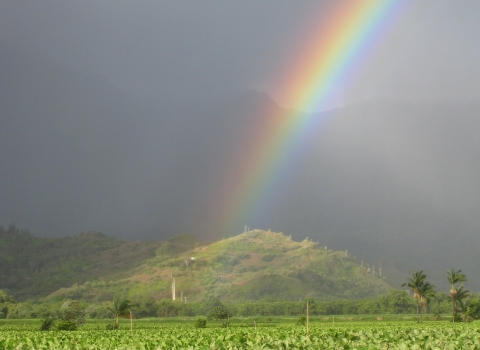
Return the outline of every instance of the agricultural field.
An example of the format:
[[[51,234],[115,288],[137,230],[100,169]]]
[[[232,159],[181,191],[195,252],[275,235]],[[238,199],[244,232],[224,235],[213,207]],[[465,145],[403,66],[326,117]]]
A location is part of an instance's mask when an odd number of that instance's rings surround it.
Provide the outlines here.
[[[295,325],[291,323],[259,323],[256,328],[250,323],[237,323],[228,328],[221,328],[219,324],[209,324],[207,328],[200,329],[194,328],[193,324],[136,323],[132,331],[124,323],[121,329],[114,331],[105,329],[103,324],[88,324],[77,331],[38,331],[34,324],[4,324],[0,326],[0,349],[186,349],[356,349],[360,350],[367,349],[480,349],[480,330],[476,322],[468,324],[463,323],[453,324],[445,321],[427,322],[419,325],[411,322],[346,322],[333,326],[328,323],[314,322],[309,328],[309,335],[305,326]]]

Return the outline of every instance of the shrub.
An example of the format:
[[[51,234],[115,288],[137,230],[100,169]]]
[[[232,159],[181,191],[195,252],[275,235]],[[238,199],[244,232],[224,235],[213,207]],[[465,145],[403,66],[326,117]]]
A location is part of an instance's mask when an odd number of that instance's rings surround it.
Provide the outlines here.
[[[57,325],[57,330],[61,330],[72,331],[77,330],[78,327],[76,323],[72,321],[65,321],[61,320]]]
[[[300,316],[297,320],[296,324],[298,325],[305,326],[306,322],[306,317],[304,316]]]
[[[57,312],[59,317],[63,321],[74,323],[77,327],[85,323],[86,312],[81,306],[78,301],[74,300],[71,300],[64,302]]]
[[[216,306],[214,309],[207,314],[207,318],[211,320],[224,320],[229,318],[233,316],[233,315],[229,309],[224,306]]]
[[[276,255],[274,254],[266,254],[262,256],[261,260],[265,262],[269,262],[276,258]]]
[[[207,324],[207,320],[205,318],[199,317],[198,319],[197,317],[195,324],[195,328],[206,328]]]
[[[221,255],[216,256],[210,261],[213,263],[218,265],[229,266],[234,266],[238,264],[239,262],[239,260],[227,254],[223,254]]]
[[[466,314],[472,318],[478,320],[476,319],[480,319],[480,300],[479,298],[475,298],[469,303],[467,309]]]
[[[41,324],[40,329],[42,331],[46,331],[51,330],[51,329],[53,326],[55,321],[54,318],[47,316],[41,320]]]
[[[238,259],[242,259],[242,260],[246,259],[250,259],[250,257],[251,257],[249,253],[245,252],[242,252],[238,254],[237,257]]]

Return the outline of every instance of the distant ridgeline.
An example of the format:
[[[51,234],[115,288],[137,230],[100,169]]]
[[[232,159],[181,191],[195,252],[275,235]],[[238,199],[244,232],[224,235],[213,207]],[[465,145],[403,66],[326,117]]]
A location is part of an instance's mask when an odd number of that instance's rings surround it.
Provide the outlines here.
[[[116,246],[105,250],[109,252],[117,251],[119,255],[109,254],[107,259],[100,259],[107,254],[103,251],[85,259],[82,279],[69,288],[60,288],[43,299],[53,301],[68,298],[94,302],[110,300],[115,296],[127,297],[131,300],[160,299],[173,299],[172,290],[173,277],[175,281],[175,300],[182,302],[190,302],[217,299],[226,302],[237,302],[253,300],[275,300],[296,301],[308,298],[323,300],[371,298],[386,294],[391,288],[384,278],[370,268],[361,265],[345,251],[340,252],[329,250],[307,239],[301,242],[292,241],[290,237],[269,231],[255,230],[210,244],[200,245],[193,235],[180,235],[163,242],[149,243],[143,246],[140,242],[132,243],[124,243],[101,235],[103,239]],[[146,253],[139,253],[121,266],[103,266],[111,264],[109,259],[117,258],[123,262],[124,256],[119,256],[131,249],[141,249],[145,249]],[[93,261],[99,264],[90,276],[85,266],[90,266]],[[70,239],[79,241],[71,246],[80,245],[85,234]],[[138,244],[137,248],[127,248],[126,244]],[[80,263],[82,256],[77,254],[76,262]],[[10,288],[13,295],[17,294],[14,289]],[[71,280],[73,285],[73,273]]]
[[[19,229],[13,225],[6,229],[0,226],[0,288],[15,296],[18,300],[45,296],[63,287],[71,287],[72,285],[104,277],[114,277],[131,268],[140,264],[146,259],[154,257],[160,242],[150,242],[144,241],[128,242],[109,237],[99,232],[92,232],[82,233],[73,237],[47,238],[34,237],[28,231]]]

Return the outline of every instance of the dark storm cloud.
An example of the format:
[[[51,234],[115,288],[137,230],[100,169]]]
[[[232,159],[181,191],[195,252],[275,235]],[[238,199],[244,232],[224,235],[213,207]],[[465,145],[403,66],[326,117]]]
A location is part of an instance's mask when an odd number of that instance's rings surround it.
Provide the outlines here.
[[[95,2],[34,1],[21,3],[11,2],[2,5],[2,36],[24,46],[33,47],[44,55],[79,68],[105,74],[113,83],[140,98],[168,98],[179,99],[199,97],[213,98],[219,95],[252,86],[257,79],[266,79],[273,74],[277,74],[278,65],[285,53],[286,45],[300,33],[312,9],[319,9],[318,5],[306,3],[302,5],[269,1],[260,3],[249,3],[241,1],[225,2],[205,2],[163,1],[135,2],[117,1]]]
[[[298,40],[305,36],[312,23],[331,3],[324,3],[324,10],[314,2],[285,2],[271,1],[255,2],[233,1],[228,2],[208,1],[197,2],[175,1],[149,2],[103,1],[66,2],[62,1],[23,2],[7,1],[1,5],[1,35],[23,46],[31,47],[56,60],[66,62],[79,68],[104,74],[115,84],[141,98],[178,99],[179,95],[193,97],[214,97],[223,93],[257,85],[268,88],[271,80],[282,73],[283,65]],[[399,96],[412,94],[411,85],[415,85],[415,95],[456,93],[460,84],[463,91],[470,80],[469,68],[473,71],[479,47],[471,43],[479,33],[477,21],[480,6],[473,2],[456,3],[431,1],[412,5],[382,55],[380,65],[368,72],[353,94],[362,97],[366,90],[372,95],[386,89]],[[431,81],[453,81],[441,88]],[[446,86],[458,87],[451,91]]]
[[[304,40],[338,1],[122,1],[0,0],[0,225],[14,223],[41,235],[56,236],[94,229],[131,238],[144,237],[162,238],[189,231],[209,240],[216,209],[211,207],[222,174],[226,174],[241,141],[248,142],[263,120],[257,111],[266,109],[278,112],[280,108],[264,94],[238,94],[252,87],[272,93],[298,56],[303,56]],[[456,261],[441,252],[446,241],[467,266],[478,244],[472,238],[480,229],[479,143],[480,55],[480,1],[411,1],[403,15],[371,53],[368,60],[331,105],[348,105],[329,114],[333,121],[320,134],[296,178],[285,179],[280,203],[273,203],[270,214],[245,224],[292,233],[295,238],[316,237],[339,249],[364,249],[364,254],[379,260],[386,255],[417,261],[427,249],[423,262],[429,266],[448,261],[442,272]],[[349,105],[349,102],[374,98],[365,102]]]
[[[374,96],[387,96],[392,99],[423,101],[427,100],[434,101],[471,101],[479,98],[480,78],[479,70],[475,68],[480,56],[480,47],[473,43],[480,33],[480,27],[475,19],[480,13],[480,4],[473,2],[426,1],[422,2],[411,2],[403,18],[382,44],[378,51],[361,75],[355,93],[362,94],[361,90]]]
[[[190,2],[184,1],[147,1],[139,2],[117,1],[85,1],[69,2],[48,0],[43,2],[29,1],[5,1],[0,4],[0,34],[2,39],[36,51],[54,60],[85,70],[104,74],[114,84],[141,99],[176,100],[213,98],[247,88],[257,87],[273,91],[276,78],[286,71],[300,48],[299,43],[306,37],[316,21],[320,21],[334,2],[306,2],[268,1],[256,2],[234,1],[225,2],[213,1]],[[477,22],[480,11],[480,4],[472,2],[425,1],[408,5],[406,12],[372,57],[371,64],[365,67],[349,91],[345,92],[344,101],[384,94],[398,98],[477,98],[479,74],[476,68],[480,48],[474,43],[480,32]]]

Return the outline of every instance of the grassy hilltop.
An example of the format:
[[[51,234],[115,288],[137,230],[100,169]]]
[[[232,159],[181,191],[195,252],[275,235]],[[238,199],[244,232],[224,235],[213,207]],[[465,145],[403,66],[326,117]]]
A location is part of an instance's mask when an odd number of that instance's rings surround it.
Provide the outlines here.
[[[307,239],[301,242],[292,241],[290,237],[270,231],[254,230],[207,245],[200,245],[193,235],[181,235],[164,242],[159,243],[153,257],[149,257],[129,270],[120,271],[115,274],[56,291],[46,298],[48,300],[64,298],[73,298],[93,301],[110,300],[113,295],[123,295],[131,298],[152,297],[156,299],[171,297],[172,276],[176,281],[177,300],[183,295],[190,301],[199,301],[213,296],[228,301],[257,300],[261,299],[296,300],[307,297],[326,300],[340,298],[352,299],[357,298],[374,297],[387,292],[391,287],[383,278],[366,267],[362,266],[345,252],[332,251]]]

